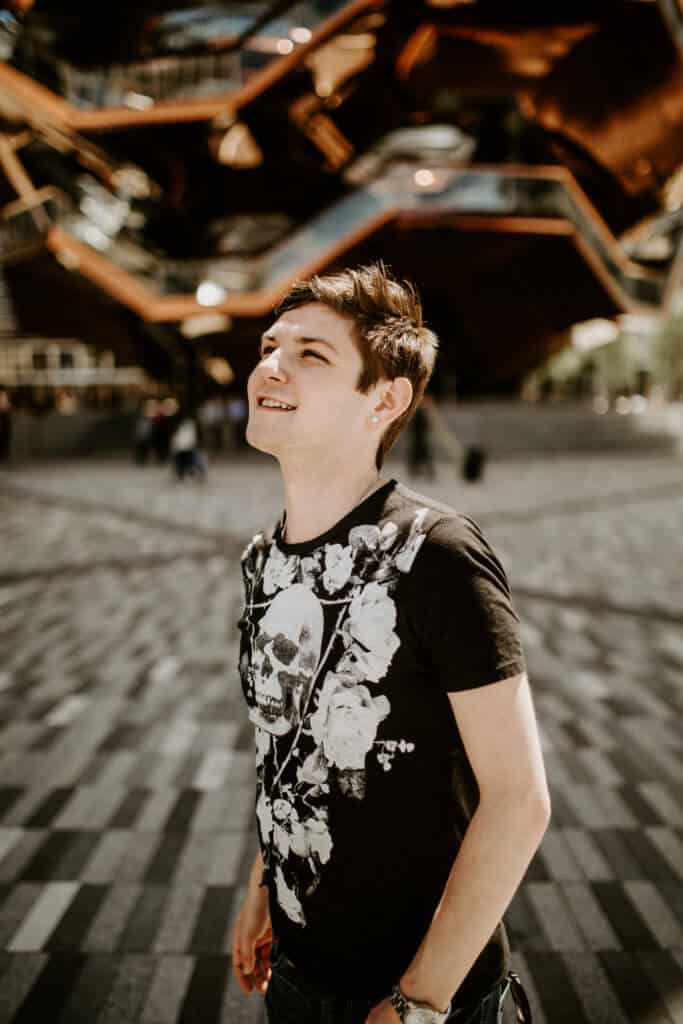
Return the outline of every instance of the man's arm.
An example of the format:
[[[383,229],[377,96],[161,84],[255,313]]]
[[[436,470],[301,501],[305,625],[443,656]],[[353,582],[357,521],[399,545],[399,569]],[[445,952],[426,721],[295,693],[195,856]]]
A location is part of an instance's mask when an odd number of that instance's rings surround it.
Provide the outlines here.
[[[246,895],[236,921],[232,938],[232,969],[243,991],[248,994],[255,989],[263,994],[267,986],[270,969],[270,951],[272,943],[272,929],[269,908],[268,888],[262,885],[264,865],[260,849],[256,855],[250,872]]]
[[[532,701],[526,673],[479,688],[448,694],[457,725],[480,790],[480,801],[466,832],[433,920],[412,962],[401,979],[401,987],[407,996],[444,1011],[506,911],[544,834],[550,818],[550,801]]]

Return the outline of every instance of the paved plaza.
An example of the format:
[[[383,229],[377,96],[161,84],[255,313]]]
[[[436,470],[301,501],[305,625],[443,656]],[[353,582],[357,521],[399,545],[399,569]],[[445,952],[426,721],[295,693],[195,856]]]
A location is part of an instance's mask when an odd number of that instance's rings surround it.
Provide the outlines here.
[[[239,553],[252,532],[276,518],[282,498],[275,465],[250,453],[212,465],[207,483],[172,484],[168,466],[137,467],[117,459],[8,467],[0,477],[0,1024],[264,1024],[263,999],[244,996],[231,976],[231,931],[255,850],[252,737],[236,671],[237,623],[241,609]],[[525,980],[538,1024],[682,1024],[683,1011],[683,461],[669,454],[622,454],[509,459],[490,463],[483,483],[468,486],[444,463],[433,482],[405,481],[475,517],[503,560],[520,616],[552,795],[553,820],[506,917],[516,968]],[[388,473],[405,479],[402,465],[389,463]]]

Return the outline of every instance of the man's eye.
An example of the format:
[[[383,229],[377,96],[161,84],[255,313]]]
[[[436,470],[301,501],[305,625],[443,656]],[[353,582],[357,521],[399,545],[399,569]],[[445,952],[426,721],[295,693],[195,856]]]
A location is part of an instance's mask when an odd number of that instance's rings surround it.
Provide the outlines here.
[[[274,350],[274,346],[270,345],[264,345],[261,349],[260,354],[261,358],[265,357],[268,354]]]
[[[313,350],[309,349],[304,349],[301,354],[304,356],[310,355],[323,362],[327,362],[327,359],[317,352]]]

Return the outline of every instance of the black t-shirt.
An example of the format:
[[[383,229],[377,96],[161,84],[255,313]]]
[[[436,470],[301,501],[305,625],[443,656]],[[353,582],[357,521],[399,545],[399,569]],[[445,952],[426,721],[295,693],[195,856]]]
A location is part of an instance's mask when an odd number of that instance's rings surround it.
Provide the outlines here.
[[[269,892],[273,931],[286,955],[308,976],[347,995],[381,999],[410,964],[430,924],[478,798],[478,789],[447,695],[514,676],[525,670],[518,623],[503,567],[472,519],[389,480],[323,535],[305,543],[286,544],[281,519],[270,535],[258,534],[243,553],[245,608],[241,621],[240,673],[250,718],[255,726],[257,780],[256,815]],[[502,921],[457,992],[457,1005],[482,997],[509,969],[509,949]]]

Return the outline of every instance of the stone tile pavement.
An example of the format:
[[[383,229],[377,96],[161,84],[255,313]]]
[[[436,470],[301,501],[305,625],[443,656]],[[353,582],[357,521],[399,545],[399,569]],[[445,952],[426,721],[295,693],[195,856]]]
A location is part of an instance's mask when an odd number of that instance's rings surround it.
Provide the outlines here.
[[[173,485],[166,467],[135,467],[117,459],[8,468],[0,477],[0,1022],[67,1024],[263,1024],[262,1000],[240,994],[229,972],[230,934],[255,848],[251,738],[236,674],[236,623],[241,605],[236,558],[249,534],[279,513],[281,495],[277,472],[269,462],[252,455],[212,465],[208,485]],[[539,1024],[680,1024],[683,1020],[683,697],[683,466],[679,459],[650,453],[508,460],[490,463],[483,484],[465,486],[445,463],[434,481],[412,484],[475,516],[503,559],[520,613],[553,801],[553,821],[506,917],[516,966],[527,982]],[[402,465],[389,464],[389,472],[402,477]]]

